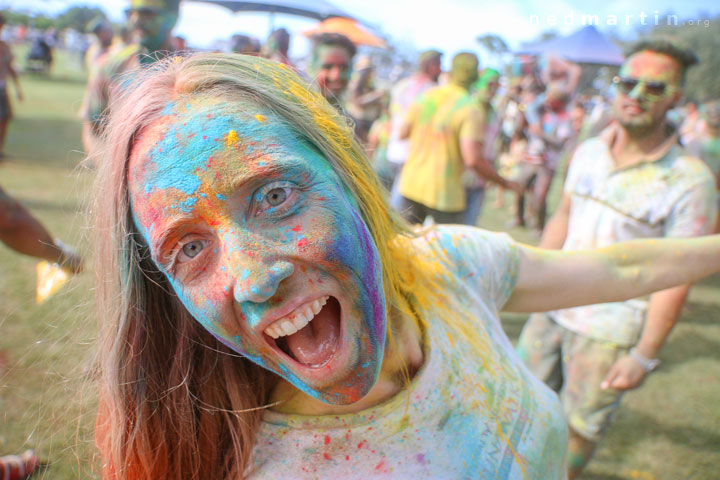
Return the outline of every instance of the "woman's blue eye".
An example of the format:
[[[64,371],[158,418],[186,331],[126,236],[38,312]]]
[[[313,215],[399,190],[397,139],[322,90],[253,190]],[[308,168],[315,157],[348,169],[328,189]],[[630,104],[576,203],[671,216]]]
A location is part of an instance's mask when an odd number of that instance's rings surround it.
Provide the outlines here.
[[[189,258],[194,258],[202,251],[204,247],[201,241],[193,241],[186,244],[182,246],[182,253]]]
[[[278,187],[272,189],[265,194],[265,199],[270,206],[275,207],[280,205],[286,200],[288,195],[286,189]]]

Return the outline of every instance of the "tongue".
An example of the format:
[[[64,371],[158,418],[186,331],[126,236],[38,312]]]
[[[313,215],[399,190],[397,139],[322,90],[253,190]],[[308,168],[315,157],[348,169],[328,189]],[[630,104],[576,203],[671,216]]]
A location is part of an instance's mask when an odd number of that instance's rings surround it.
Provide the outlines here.
[[[287,347],[298,362],[311,366],[321,366],[334,354],[338,343],[340,332],[340,307],[336,299],[330,297],[326,304],[308,325],[294,334],[286,337]]]

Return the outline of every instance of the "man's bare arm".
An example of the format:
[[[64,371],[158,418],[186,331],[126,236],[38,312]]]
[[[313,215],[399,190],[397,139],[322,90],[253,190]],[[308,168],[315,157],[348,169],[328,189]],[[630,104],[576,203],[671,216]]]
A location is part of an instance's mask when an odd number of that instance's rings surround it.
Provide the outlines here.
[[[493,166],[484,158],[483,151],[483,142],[475,139],[460,139],[461,153],[465,166],[471,169],[483,178],[499,185],[504,188],[515,190],[520,189],[517,183],[509,181],[497,173]]]
[[[514,292],[504,307],[506,311],[525,312],[547,311],[584,305],[628,300],[676,286],[689,284],[720,270],[720,235],[685,239],[648,239],[623,242],[599,249],[579,251],[558,251],[522,246],[519,272]],[[657,345],[657,337],[652,329],[648,334],[648,345]],[[652,309],[668,308],[669,304],[660,303]],[[676,304],[672,309],[679,309],[680,304]],[[667,322],[665,317],[657,323]]]
[[[556,250],[561,249],[564,244],[567,235],[570,210],[571,206],[571,196],[564,194],[560,204],[555,212],[548,222],[544,229],[540,243],[540,247],[546,249],[551,249]]]
[[[602,388],[620,390],[626,390],[638,387],[642,384],[648,372],[643,364],[636,359],[637,354],[645,360],[655,359],[658,355],[672,329],[679,319],[687,295],[689,291],[690,285],[682,285],[655,293],[651,296],[645,324],[639,341],[635,347],[635,354],[623,356],[613,365],[602,383]]]
[[[0,240],[12,249],[20,253],[49,261],[66,267],[73,272],[81,272],[83,259],[62,245],[57,245],[46,228],[17,201],[0,189]]]

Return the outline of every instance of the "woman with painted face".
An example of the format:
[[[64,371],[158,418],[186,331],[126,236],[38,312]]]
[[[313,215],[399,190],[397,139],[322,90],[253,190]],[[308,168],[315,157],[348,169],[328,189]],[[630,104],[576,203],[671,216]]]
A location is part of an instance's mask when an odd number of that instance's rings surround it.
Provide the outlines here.
[[[100,399],[96,438],[104,459],[104,478],[158,479],[319,478],[564,478],[567,428],[556,396],[524,369],[499,325],[499,310],[530,312],[628,298],[698,278],[720,268],[720,243],[717,238],[655,243],[635,242],[589,253],[547,252],[516,244],[508,236],[456,225],[415,232],[390,210],[379,184],[345,120],[317,93],[285,66],[256,57],[205,54],[164,61],[142,75],[114,108],[108,131],[108,162],[102,162],[96,189],[98,300],[101,314]]]

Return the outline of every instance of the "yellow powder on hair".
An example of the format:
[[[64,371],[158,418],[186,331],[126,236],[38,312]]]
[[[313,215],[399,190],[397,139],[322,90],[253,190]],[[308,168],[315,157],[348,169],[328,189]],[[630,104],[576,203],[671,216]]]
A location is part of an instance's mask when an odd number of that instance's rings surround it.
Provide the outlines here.
[[[255,117],[257,121],[261,122],[265,122],[265,117],[263,115],[257,114]]]

